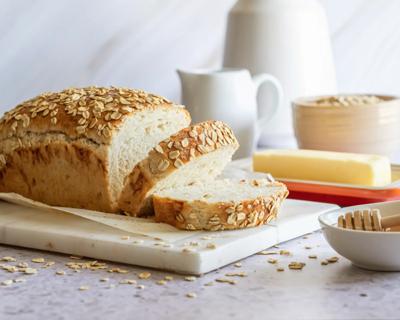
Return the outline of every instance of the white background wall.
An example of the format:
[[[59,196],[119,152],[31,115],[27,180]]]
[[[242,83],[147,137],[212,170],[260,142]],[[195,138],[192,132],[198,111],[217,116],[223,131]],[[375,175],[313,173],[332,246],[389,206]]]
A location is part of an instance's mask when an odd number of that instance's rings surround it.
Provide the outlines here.
[[[235,0],[0,0],[0,113],[21,101],[44,91],[58,90],[68,86],[111,85],[136,87],[162,94],[172,99],[179,100],[179,82],[174,70],[178,67],[199,67],[218,66],[221,61],[226,15]],[[400,94],[400,0],[321,0],[327,12],[331,28],[339,88],[341,92],[366,92]]]

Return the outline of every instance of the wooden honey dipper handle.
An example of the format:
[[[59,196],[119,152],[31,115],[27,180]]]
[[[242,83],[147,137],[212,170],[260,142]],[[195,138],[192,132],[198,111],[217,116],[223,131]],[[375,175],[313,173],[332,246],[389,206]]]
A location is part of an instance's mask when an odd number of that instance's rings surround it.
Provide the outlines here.
[[[400,226],[400,214],[396,214],[396,215],[389,216],[387,217],[383,217],[381,220],[381,224],[384,229],[396,226]]]
[[[400,214],[390,216],[382,218],[379,209],[366,209],[364,210],[356,210],[353,212],[347,212],[344,216],[340,215],[338,218],[338,226],[342,228],[350,229],[354,230],[377,231],[383,231],[386,229],[400,226]]]

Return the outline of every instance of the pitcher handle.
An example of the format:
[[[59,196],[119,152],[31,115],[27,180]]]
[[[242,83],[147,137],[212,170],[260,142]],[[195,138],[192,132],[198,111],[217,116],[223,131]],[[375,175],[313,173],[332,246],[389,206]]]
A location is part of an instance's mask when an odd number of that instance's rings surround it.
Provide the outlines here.
[[[270,83],[274,88],[274,95],[275,97],[273,107],[269,108],[270,113],[258,119],[256,125],[256,134],[257,142],[262,132],[265,128],[267,124],[275,114],[282,103],[283,99],[283,95],[284,95],[282,86],[278,79],[271,75],[266,73],[261,73],[263,74],[253,75],[252,79],[256,89],[256,95],[259,89],[262,84],[266,83]],[[266,108],[266,106],[262,106],[262,108]]]

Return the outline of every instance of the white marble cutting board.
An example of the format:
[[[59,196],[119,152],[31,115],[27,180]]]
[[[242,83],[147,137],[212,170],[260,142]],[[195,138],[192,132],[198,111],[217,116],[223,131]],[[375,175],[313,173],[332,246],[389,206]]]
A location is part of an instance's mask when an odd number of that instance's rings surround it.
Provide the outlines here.
[[[284,203],[278,220],[266,226],[238,231],[210,232],[201,232],[189,233],[188,237],[172,242],[167,242],[148,237],[129,234],[129,240],[126,232],[70,214],[49,212],[44,210],[26,207],[21,211],[21,206],[6,202],[0,201],[0,243],[63,253],[84,256],[93,258],[168,270],[188,274],[203,274],[244,258],[281,242],[292,239],[320,228],[316,217],[321,213],[338,208],[336,205],[288,199]]]

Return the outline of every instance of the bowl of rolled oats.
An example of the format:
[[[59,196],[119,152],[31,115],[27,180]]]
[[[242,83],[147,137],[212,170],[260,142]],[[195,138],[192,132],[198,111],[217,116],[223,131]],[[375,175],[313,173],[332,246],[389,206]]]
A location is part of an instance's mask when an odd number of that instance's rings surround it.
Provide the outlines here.
[[[362,94],[353,94],[349,95],[338,95],[300,98],[293,101],[292,105],[294,130],[299,148],[345,152],[351,152],[392,156],[400,151],[400,98],[393,96]]]

